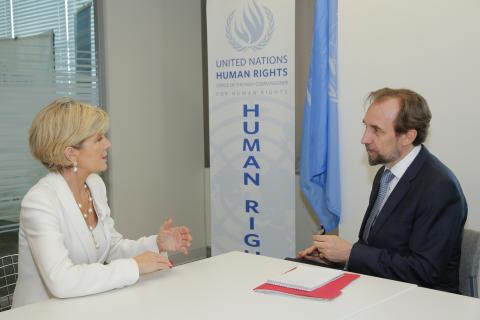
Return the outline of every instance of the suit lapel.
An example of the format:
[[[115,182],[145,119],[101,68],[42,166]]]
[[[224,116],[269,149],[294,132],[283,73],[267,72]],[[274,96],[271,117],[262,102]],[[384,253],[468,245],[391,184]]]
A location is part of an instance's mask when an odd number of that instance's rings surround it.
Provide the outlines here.
[[[62,205],[64,219],[72,226],[75,231],[77,238],[80,242],[88,259],[89,263],[97,262],[96,256],[97,257],[90,233],[74,197],[67,183],[61,174],[55,173],[50,173],[49,175],[51,180],[55,187],[59,200]],[[65,235],[71,237],[74,235]]]
[[[405,196],[410,189],[412,180],[414,180],[429,154],[428,150],[422,145],[422,149],[418,155],[405,172],[391,193],[380,212],[373,226],[369,236],[369,243],[373,243],[374,239],[378,232],[386,222],[392,213]]]

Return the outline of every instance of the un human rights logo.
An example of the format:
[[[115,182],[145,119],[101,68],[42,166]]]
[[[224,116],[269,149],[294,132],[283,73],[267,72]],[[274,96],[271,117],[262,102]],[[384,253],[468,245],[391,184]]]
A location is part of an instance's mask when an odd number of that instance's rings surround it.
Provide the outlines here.
[[[275,23],[272,11],[268,8],[260,5],[254,0],[249,2],[242,10],[233,10],[228,16],[225,25],[226,37],[230,45],[237,51],[244,51],[248,49],[255,51],[262,49],[266,46],[272,37],[274,31]]]

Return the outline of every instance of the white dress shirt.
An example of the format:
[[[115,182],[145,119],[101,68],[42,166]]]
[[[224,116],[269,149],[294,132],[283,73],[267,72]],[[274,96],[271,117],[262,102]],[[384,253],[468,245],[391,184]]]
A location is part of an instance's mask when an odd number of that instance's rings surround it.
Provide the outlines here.
[[[388,186],[387,192],[382,204],[381,205],[380,210],[382,209],[388,198],[408,168],[415,159],[421,150],[421,145],[414,147],[408,154],[391,168],[387,168],[393,173],[394,177],[391,181]]]

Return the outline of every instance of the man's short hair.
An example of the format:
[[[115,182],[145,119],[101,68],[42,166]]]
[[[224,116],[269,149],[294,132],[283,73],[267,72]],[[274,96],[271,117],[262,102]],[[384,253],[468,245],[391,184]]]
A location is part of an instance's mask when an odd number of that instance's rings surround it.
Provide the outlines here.
[[[428,134],[428,130],[432,116],[427,101],[420,94],[408,89],[399,89],[383,88],[372,92],[368,95],[367,100],[370,105],[390,99],[395,99],[399,102],[400,108],[399,112],[394,122],[394,128],[396,133],[399,134],[405,133],[409,130],[414,129],[418,132],[416,138],[413,142],[413,146],[421,145],[425,140]]]

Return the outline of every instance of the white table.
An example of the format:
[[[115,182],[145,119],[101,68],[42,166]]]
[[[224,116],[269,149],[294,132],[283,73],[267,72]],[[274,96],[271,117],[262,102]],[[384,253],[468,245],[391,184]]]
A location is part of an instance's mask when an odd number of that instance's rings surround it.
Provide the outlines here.
[[[381,315],[384,311],[380,307],[398,299],[399,303],[403,303],[403,297],[408,300],[409,294],[419,288],[410,284],[382,279],[363,275],[343,290],[343,294],[332,301],[322,301],[271,294],[253,292],[252,289],[265,281],[268,277],[282,273],[296,265],[295,262],[236,252],[226,254],[175,267],[171,270],[157,273],[144,277],[136,284],[130,287],[91,296],[72,299],[55,299],[0,313],[0,319],[47,319],[51,320],[62,319],[77,320],[96,319],[134,320],[155,319],[225,319],[229,320],[242,319],[286,319],[291,320],[299,318],[345,319],[353,316],[359,319],[369,312]],[[385,319],[384,314],[375,319]],[[457,304],[459,308],[465,304],[461,302]]]
[[[419,319],[450,320],[480,320],[480,299],[467,297],[463,296],[439,291],[417,287],[412,290],[396,296],[382,303],[367,309],[350,318],[357,320],[387,319],[392,320]]]

